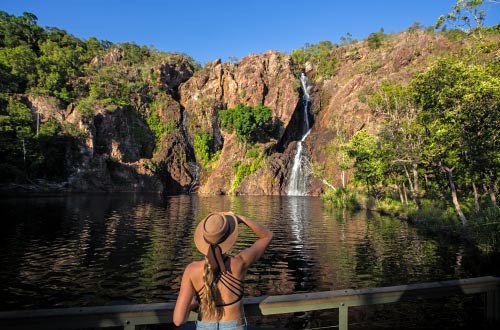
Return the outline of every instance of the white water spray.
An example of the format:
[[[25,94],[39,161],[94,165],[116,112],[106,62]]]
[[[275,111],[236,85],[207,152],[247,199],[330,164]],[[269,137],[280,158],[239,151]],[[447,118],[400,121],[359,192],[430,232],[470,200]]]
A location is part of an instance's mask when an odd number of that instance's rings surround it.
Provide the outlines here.
[[[297,144],[297,148],[293,163],[292,171],[287,189],[287,195],[292,196],[303,196],[307,195],[307,183],[309,174],[308,161],[306,157],[303,153],[303,148],[302,144],[310,132],[310,127],[308,115],[308,111],[310,102],[310,97],[308,91],[308,80],[304,73],[301,73],[300,79],[303,91],[303,105],[304,110],[302,130],[302,138]]]

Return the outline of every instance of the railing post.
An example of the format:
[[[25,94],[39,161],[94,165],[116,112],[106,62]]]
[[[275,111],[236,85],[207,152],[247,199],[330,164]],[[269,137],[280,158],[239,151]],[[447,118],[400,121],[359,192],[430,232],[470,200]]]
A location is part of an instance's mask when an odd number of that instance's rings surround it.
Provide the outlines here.
[[[486,318],[489,325],[500,325],[500,290],[488,290],[486,293]]]
[[[339,307],[339,330],[347,330],[348,328],[348,307],[345,303],[341,303]]]

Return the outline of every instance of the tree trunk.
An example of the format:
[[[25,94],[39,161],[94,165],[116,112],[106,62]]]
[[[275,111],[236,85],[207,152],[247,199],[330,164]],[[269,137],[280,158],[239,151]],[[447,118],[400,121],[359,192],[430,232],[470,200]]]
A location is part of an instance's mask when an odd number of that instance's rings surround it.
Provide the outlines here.
[[[396,188],[399,194],[400,200],[402,205],[405,205],[404,200],[403,192],[401,187],[397,184],[396,183]]]
[[[407,191],[405,183],[403,181],[403,189],[404,195],[405,205],[408,205],[408,202]]]
[[[447,171],[451,192],[452,196],[452,200],[459,217],[461,221],[464,226],[467,225],[467,220],[461,209],[457,195],[456,189],[455,186],[453,179],[453,173],[454,168],[449,168],[445,166],[442,166],[442,168],[446,173]]]
[[[416,188],[414,184],[416,181],[418,185],[418,181],[418,180],[415,179],[415,173],[413,173],[414,179],[412,180],[409,173],[407,168],[405,164],[404,167],[404,168],[408,183],[409,183],[409,185],[411,196],[414,201],[416,205],[416,208],[419,209],[420,207],[420,202],[418,196],[418,192],[415,190]],[[417,185],[417,190],[418,188],[418,186]]]
[[[416,205],[417,210],[421,208],[420,197],[419,189],[418,174],[418,164],[417,162],[413,162],[412,165],[413,171],[414,185],[413,183],[414,193],[414,198]]]
[[[411,191],[415,190],[413,188],[413,183],[410,176],[407,168],[405,164],[404,167],[403,165],[407,179],[409,183],[410,192]]]
[[[493,207],[497,208],[496,196],[494,190],[493,190],[491,185],[485,185],[484,189],[487,191],[490,197],[491,202]]]
[[[477,188],[474,181],[473,183],[472,181],[472,185],[474,194],[474,202],[476,214],[480,212],[479,197],[479,193]]]

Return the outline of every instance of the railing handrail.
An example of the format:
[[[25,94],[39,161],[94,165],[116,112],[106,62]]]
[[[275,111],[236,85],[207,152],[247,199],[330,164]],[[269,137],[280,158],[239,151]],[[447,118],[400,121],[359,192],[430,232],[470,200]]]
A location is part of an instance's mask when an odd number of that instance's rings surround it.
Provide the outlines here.
[[[496,277],[488,276],[484,277],[422,283],[394,286],[357,289],[348,289],[329,291],[272,296],[266,297],[260,304],[260,308],[264,315],[280,313],[279,310],[283,308],[290,312],[296,312],[334,308],[338,308],[344,306],[357,306],[415,300],[421,297],[438,297],[453,294],[474,294],[481,293],[500,288],[500,278]]]
[[[271,296],[244,298],[245,311],[248,316],[256,316],[339,308],[339,329],[347,329],[347,311],[348,307],[409,301],[425,297],[440,297],[452,294],[472,294],[487,293],[486,315],[490,323],[500,324],[500,277],[483,277],[385,287],[358,289],[349,289]],[[122,326],[126,329],[134,329],[135,325],[150,324],[171,323],[175,302],[161,303],[88,307],[77,307],[50,309],[11,311],[0,312],[0,329],[31,329],[35,324],[37,329],[66,329],[100,327]],[[190,320],[194,320],[196,316],[195,312],[190,314]]]

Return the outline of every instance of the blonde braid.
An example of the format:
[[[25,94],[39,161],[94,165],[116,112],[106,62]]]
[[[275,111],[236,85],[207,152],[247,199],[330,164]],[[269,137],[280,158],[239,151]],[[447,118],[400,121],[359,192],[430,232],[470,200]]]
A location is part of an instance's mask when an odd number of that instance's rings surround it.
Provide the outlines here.
[[[221,316],[221,310],[216,305],[216,300],[220,297],[220,293],[216,284],[214,280],[214,276],[208,261],[208,257],[205,257],[204,272],[203,278],[204,286],[204,291],[200,298],[201,300],[201,313],[203,318],[210,319],[216,318],[218,320]]]

